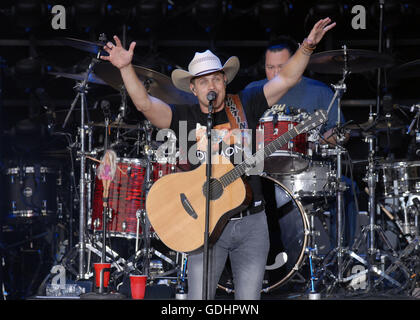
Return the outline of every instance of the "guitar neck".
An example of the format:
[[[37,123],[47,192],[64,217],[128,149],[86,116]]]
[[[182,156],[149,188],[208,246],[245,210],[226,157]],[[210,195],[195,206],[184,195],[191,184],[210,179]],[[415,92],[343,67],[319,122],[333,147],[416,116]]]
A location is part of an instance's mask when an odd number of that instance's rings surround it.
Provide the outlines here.
[[[237,179],[246,173],[247,169],[255,167],[259,163],[276,151],[289,141],[298,135],[296,128],[292,128],[292,129],[285,133],[268,144],[264,148],[257,151],[253,156],[248,158],[236,166],[231,170],[218,179],[222,183],[223,187],[225,187],[232,183]]]

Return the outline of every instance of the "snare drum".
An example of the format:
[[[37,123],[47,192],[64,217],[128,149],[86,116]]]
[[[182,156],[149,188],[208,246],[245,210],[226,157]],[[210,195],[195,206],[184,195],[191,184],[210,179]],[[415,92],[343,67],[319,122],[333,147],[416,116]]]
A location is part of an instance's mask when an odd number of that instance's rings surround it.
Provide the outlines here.
[[[420,194],[420,161],[402,161],[398,162],[390,162],[379,164],[380,175],[379,176],[379,187],[385,198],[395,198],[407,196],[414,194]]]
[[[306,169],[309,165],[307,133],[303,133],[298,135],[278,150],[265,159],[264,166],[264,171],[268,173],[277,174],[287,174],[300,172]],[[271,116],[262,117],[259,122],[258,129],[264,130],[264,145],[266,145],[295,127],[300,122],[300,116],[275,115]]]
[[[336,193],[336,186],[335,182],[336,174],[330,162],[326,161],[310,161],[308,168],[304,171],[296,174],[288,175],[282,175],[276,176],[278,181],[284,185],[292,192],[293,196],[301,200],[323,197],[334,197]]]
[[[55,170],[51,168],[39,165],[14,167],[6,169],[6,200],[8,204],[8,218],[23,218],[42,217],[55,215],[57,210],[57,174]]]

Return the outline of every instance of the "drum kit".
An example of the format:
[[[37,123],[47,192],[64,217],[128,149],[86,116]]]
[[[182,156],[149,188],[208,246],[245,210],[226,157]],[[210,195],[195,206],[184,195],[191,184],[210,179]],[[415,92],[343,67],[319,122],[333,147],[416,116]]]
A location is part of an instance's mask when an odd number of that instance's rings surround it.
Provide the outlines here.
[[[382,123],[372,123],[352,126],[340,123],[341,97],[346,90],[345,80],[348,75],[390,66],[393,62],[387,55],[365,50],[350,50],[344,46],[342,50],[327,51],[312,55],[308,68],[313,71],[334,74],[342,74],[343,78],[334,86],[335,94],[327,111],[338,100],[337,143],[334,147],[320,142],[318,130],[300,134],[265,160],[262,183],[270,232],[270,250],[262,292],[268,293],[287,284],[298,283],[310,297],[316,297],[319,292],[331,294],[340,289],[353,293],[381,288],[391,289],[399,292],[412,289],[416,281],[420,203],[420,161],[383,161],[376,158],[375,131]],[[128,274],[136,271],[146,274],[150,284],[168,284],[183,293],[187,285],[187,254],[172,251],[163,244],[148,221],[145,203],[148,191],[153,183],[163,176],[181,170],[176,158],[158,154],[158,144],[153,137],[157,130],[148,121],[138,124],[126,124],[127,94],[119,71],[108,63],[99,61],[98,57],[105,40],[102,36],[98,43],[66,38],[64,44],[96,55],[85,72],[81,74],[50,72],[52,76],[76,80],[76,96],[63,123],[64,129],[77,103],[81,102],[77,157],[80,164],[80,177],[77,198],[79,206],[79,240],[59,262],[79,280],[92,278],[92,261],[112,262],[111,275],[116,291]],[[344,133],[350,129],[362,131],[366,136],[365,142],[369,145],[365,181],[367,185],[369,223],[361,228],[359,236],[350,248],[343,244],[345,206],[343,195],[349,188],[342,180],[342,158],[347,152],[341,143],[344,139]],[[53,215],[57,208],[55,182],[56,173],[46,166],[10,167],[6,172],[11,201],[11,216],[24,218]],[[109,106],[103,103],[104,122],[86,122],[88,84],[108,85],[118,91],[122,101],[116,119],[111,121]],[[174,87],[169,77],[147,68],[135,66],[136,73],[150,94],[168,103],[195,103],[194,96],[181,92]],[[259,120],[259,129],[264,129],[264,143],[269,143],[309,116],[303,110],[284,110],[272,108]],[[108,148],[117,149],[119,167],[109,189],[109,201],[107,211],[103,206],[103,186],[95,171],[97,162],[89,162]],[[325,229],[330,229],[325,220],[332,207],[337,211],[336,246],[320,254],[321,245],[317,239]],[[118,239],[127,242],[135,241],[135,250],[123,258],[110,244]],[[391,243],[388,234],[376,220],[380,217],[395,225],[398,245]],[[219,283],[219,288],[229,293],[234,290],[228,266]],[[94,130],[104,130],[105,144],[93,147]],[[118,132],[113,141],[108,135],[111,131]],[[23,184],[25,197],[15,196],[19,194]],[[26,199],[31,199],[31,206],[27,205]],[[317,222],[322,221],[322,230]],[[417,126],[414,131],[420,135]]]

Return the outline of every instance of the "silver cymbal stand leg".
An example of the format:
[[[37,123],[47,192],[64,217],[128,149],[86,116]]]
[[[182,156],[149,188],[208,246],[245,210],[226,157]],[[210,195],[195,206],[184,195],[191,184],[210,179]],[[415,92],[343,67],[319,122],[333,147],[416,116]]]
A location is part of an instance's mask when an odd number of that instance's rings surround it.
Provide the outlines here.
[[[376,197],[375,193],[377,180],[378,178],[375,169],[374,165],[375,143],[375,136],[367,136],[365,140],[369,145],[368,166],[368,173],[365,179],[368,185],[369,195],[368,205],[369,219],[369,235],[368,254],[371,258],[375,253],[376,255],[375,242],[375,228],[376,202]],[[368,274],[368,288],[371,282],[371,278]],[[371,260],[368,262],[372,262],[372,258]]]
[[[346,189],[346,187],[342,180],[342,153],[347,152],[341,147],[340,143],[344,139],[337,134],[336,155],[336,163],[337,167],[336,178],[337,182],[336,201],[336,210],[337,220],[336,224],[337,232],[337,248],[336,246],[338,274],[337,277],[338,282],[341,282],[343,278],[342,262],[343,254],[343,212],[344,206],[343,193]],[[337,127],[340,128],[341,122],[341,97],[346,91],[345,79],[349,73],[347,67],[347,48],[345,44],[343,47],[344,51],[344,60],[343,77],[337,84],[333,85],[335,92],[334,96],[337,100]],[[332,100],[328,109],[328,113],[334,101]]]
[[[337,171],[336,174],[337,187],[336,194],[336,248],[324,259],[323,264],[320,268],[322,274],[316,279],[321,279],[328,274],[333,280],[333,284],[329,285],[327,290],[329,293],[336,284],[343,282],[343,257],[345,252],[348,252],[343,247],[343,227],[344,203],[343,194],[346,189],[345,183],[342,180],[342,154],[346,152],[346,151],[340,144],[344,139],[341,134],[337,132],[336,144],[335,149]],[[341,128],[341,98],[346,89],[345,79],[350,72],[348,70],[347,60],[348,58],[346,45],[343,45],[343,53],[344,51],[343,60],[344,60],[343,75],[342,79],[336,84],[332,85],[335,90],[335,92],[327,111],[328,114],[336,99],[337,99],[337,128]],[[327,266],[330,265],[328,261],[333,261],[336,259],[337,265],[337,276],[327,270]]]

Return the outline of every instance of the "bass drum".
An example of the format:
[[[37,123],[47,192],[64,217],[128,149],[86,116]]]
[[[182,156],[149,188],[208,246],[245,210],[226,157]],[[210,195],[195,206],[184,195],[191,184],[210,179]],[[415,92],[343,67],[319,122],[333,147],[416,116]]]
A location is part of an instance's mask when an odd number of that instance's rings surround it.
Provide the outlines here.
[[[302,205],[282,183],[270,176],[262,176],[262,186],[265,199],[265,209],[269,229],[270,245],[270,250],[267,260],[262,292],[269,292],[287,283],[302,267],[306,249],[309,239],[309,221]],[[218,288],[224,290],[229,293],[234,291],[232,278],[229,263],[223,272]]]

